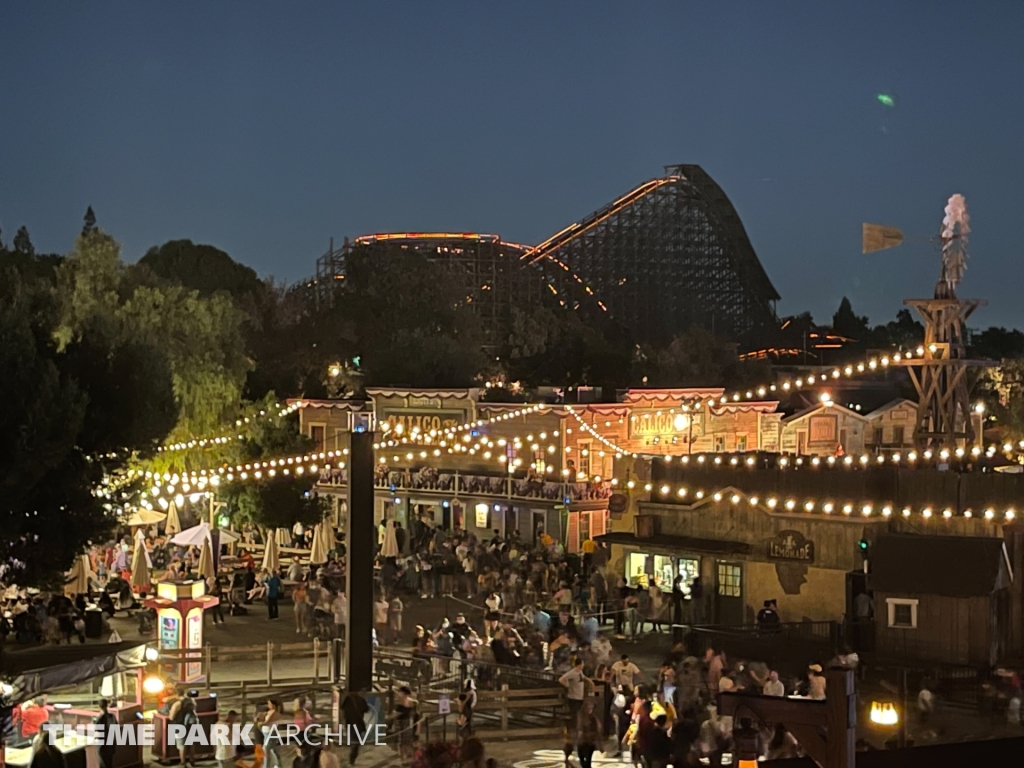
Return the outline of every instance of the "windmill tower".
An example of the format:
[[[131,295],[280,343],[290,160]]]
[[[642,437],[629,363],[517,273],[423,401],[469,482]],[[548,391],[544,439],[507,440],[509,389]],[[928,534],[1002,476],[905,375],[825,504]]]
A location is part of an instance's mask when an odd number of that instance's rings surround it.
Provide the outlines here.
[[[955,288],[962,280],[966,267],[969,219],[963,195],[954,194],[947,203],[940,233],[942,255],[940,276],[931,299],[905,299],[904,304],[914,308],[922,318],[925,330],[924,342],[919,354],[896,364],[906,367],[918,396],[917,421],[915,427],[915,443],[921,449],[945,446],[951,449],[973,442],[975,438],[971,416],[970,391],[977,378],[977,369],[993,365],[991,361],[968,359],[964,340],[965,323],[976,309],[987,304],[985,299],[958,299]],[[864,253],[899,245],[903,234],[893,228],[864,224]]]

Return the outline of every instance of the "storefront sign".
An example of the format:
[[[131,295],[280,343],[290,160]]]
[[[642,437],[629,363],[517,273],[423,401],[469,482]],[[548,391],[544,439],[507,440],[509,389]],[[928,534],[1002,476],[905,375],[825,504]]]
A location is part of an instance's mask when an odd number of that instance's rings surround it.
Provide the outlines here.
[[[485,503],[478,503],[475,507],[475,524],[477,528],[488,529],[489,527],[488,523],[489,505]]]
[[[384,410],[379,418],[381,422],[387,421],[394,429],[400,425],[405,433],[411,432],[414,428],[418,428],[421,432],[428,433],[432,430],[438,431],[463,424],[468,420],[467,412],[462,410],[424,410],[403,409],[399,410]]]
[[[810,417],[809,424],[809,442],[814,443],[818,443],[822,442],[829,443],[837,441],[837,417],[829,415],[817,415]]]
[[[657,437],[662,438],[670,438],[702,434],[703,414],[699,413],[671,413],[667,411],[658,411],[651,409],[634,409],[630,417],[629,426],[629,437],[633,439],[640,439]]]
[[[814,559],[814,543],[808,540],[798,531],[789,530],[780,532],[773,538],[768,540],[767,547],[767,555],[769,559],[795,561],[813,563]]]

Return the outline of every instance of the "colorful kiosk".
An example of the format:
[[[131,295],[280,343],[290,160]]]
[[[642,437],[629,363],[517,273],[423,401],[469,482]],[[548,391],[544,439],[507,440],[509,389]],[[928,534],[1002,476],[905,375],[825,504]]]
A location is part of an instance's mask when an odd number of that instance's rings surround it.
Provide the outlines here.
[[[161,651],[196,651],[182,655],[177,677],[182,684],[200,682],[204,679],[202,657],[203,635],[203,611],[216,606],[220,598],[206,594],[206,585],[203,580],[179,582],[159,582],[156,587],[156,596],[145,601],[145,606],[154,608],[157,613],[157,640]]]

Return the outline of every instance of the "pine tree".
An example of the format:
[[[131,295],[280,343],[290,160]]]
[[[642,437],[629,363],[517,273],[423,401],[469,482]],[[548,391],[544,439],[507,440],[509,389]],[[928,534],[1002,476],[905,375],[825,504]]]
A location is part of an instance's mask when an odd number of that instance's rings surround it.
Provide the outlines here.
[[[32,256],[35,252],[27,227],[21,226],[16,233],[13,242],[13,248],[15,252],[22,254]]]
[[[96,216],[91,206],[88,206],[84,218],[84,222],[81,235],[87,235],[96,230]]]

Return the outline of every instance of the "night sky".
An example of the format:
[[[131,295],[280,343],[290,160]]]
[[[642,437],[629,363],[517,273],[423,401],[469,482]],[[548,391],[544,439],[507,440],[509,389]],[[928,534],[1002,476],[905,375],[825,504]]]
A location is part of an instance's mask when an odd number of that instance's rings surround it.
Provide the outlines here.
[[[5,242],[25,223],[39,251],[68,251],[89,203],[132,262],[152,246],[177,237],[214,244],[264,274],[291,281],[310,275],[329,238],[398,230],[482,231],[533,244],[675,163],[699,163],[721,185],[738,210],[756,251],[781,296],[780,314],[809,310],[826,323],[844,294],[875,323],[892,319],[905,297],[930,295],[939,269],[938,252],[927,239],[937,232],[948,195],[964,193],[972,215],[971,257],[960,296],[990,299],[976,323],[1024,326],[1024,45],[1024,4],[1019,1],[885,2],[353,3],[136,3],[7,2],[0,4],[0,224]],[[896,225],[918,240],[869,258],[860,254],[861,221]],[[895,96],[892,109],[876,100],[879,92]]]

